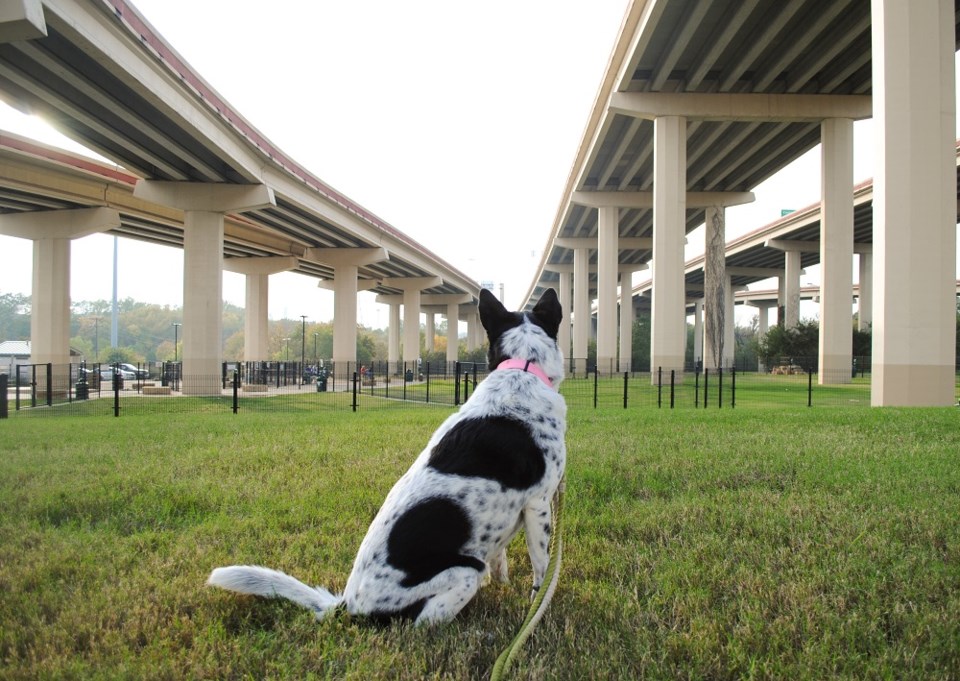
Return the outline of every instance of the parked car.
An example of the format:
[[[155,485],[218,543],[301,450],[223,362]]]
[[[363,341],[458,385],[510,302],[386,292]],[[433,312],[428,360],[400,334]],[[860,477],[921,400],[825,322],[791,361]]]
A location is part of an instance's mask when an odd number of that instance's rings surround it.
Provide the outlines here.
[[[105,366],[101,368],[101,379],[105,381],[112,381],[115,371],[123,380],[131,380],[135,379],[135,373],[121,368],[116,368],[109,366]]]
[[[145,369],[141,369],[134,365],[129,363],[122,363],[119,365],[122,370],[127,371],[133,373],[135,378],[140,379],[144,379],[149,377],[149,371]]]

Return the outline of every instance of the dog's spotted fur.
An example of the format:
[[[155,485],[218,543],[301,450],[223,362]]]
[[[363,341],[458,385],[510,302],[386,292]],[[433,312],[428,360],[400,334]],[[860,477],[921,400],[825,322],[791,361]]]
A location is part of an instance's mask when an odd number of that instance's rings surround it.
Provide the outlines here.
[[[291,599],[322,617],[342,603],[351,614],[366,615],[378,622],[407,617],[423,624],[451,620],[475,594],[488,570],[504,582],[507,577],[506,546],[522,526],[533,568],[533,589],[540,587],[547,567],[551,517],[550,501],[562,477],[565,464],[565,403],[555,390],[563,378],[563,359],[556,340],[562,312],[554,290],[550,289],[530,313],[510,313],[486,290],[481,291],[479,312],[489,340],[490,370],[508,358],[535,361],[552,382],[552,388],[533,374],[518,370],[494,370],[477,388],[467,403],[440,426],[418,458],[391,490],[362,542],[343,595],[336,596],[323,589],[310,587],[283,573],[249,565],[214,569],[207,583],[243,593]]]

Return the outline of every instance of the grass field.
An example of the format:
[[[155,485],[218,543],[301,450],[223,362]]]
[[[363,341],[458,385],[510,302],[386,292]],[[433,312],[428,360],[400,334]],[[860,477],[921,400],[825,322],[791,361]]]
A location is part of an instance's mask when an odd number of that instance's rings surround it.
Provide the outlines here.
[[[958,678],[960,671],[960,413],[954,408],[922,410],[609,410],[573,409],[570,420],[564,563],[559,589],[546,616],[521,655],[513,677],[542,679],[703,678]],[[202,586],[212,566],[251,561],[283,569],[311,583],[342,589],[357,547],[382,498],[449,410],[438,408],[372,412],[159,414],[117,419],[12,419],[0,422],[0,678],[183,678],[484,679],[525,616],[530,575],[522,540],[510,546],[511,585],[488,585],[452,624],[428,630],[396,625],[380,629],[342,616],[320,623],[292,604],[241,597]]]

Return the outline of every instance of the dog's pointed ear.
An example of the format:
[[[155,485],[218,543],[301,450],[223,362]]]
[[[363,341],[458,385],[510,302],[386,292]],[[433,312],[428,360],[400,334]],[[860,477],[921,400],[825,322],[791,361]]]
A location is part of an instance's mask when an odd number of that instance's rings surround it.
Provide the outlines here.
[[[515,325],[513,316],[496,297],[493,293],[486,289],[480,289],[478,306],[481,323],[486,331],[491,344],[497,338],[508,328]]]
[[[561,306],[556,292],[553,288],[549,288],[542,295],[532,312],[549,336],[556,339],[563,315]]]

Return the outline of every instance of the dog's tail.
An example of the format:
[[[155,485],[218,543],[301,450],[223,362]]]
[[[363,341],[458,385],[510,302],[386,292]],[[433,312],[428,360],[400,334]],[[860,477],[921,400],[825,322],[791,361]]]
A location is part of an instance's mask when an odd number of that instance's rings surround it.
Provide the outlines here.
[[[232,566],[213,569],[206,584],[240,593],[271,598],[285,598],[314,612],[317,619],[321,619],[335,609],[343,600],[342,596],[333,594],[319,587],[314,588],[282,572],[258,566]]]

